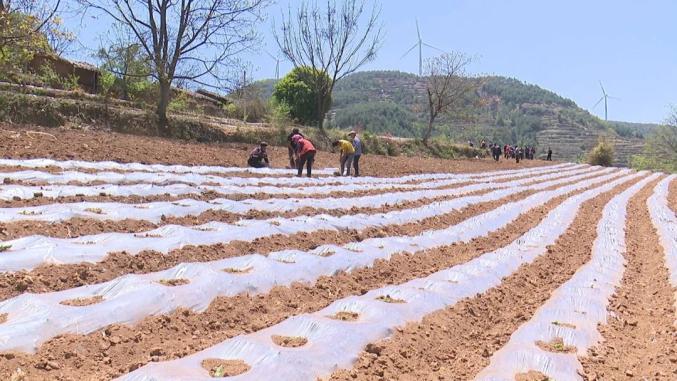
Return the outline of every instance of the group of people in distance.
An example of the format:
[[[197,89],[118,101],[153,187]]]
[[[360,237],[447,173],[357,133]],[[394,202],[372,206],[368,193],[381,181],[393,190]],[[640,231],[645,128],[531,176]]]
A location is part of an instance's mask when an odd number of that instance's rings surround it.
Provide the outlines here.
[[[535,159],[536,150],[535,146],[522,146],[505,144],[502,148],[498,143],[489,143],[487,144],[485,140],[481,140],[480,149],[488,149],[495,161],[499,161],[501,153],[505,159],[515,159],[518,164],[520,160],[526,159],[531,160]],[[546,161],[552,161],[552,150],[549,146]]]
[[[311,178],[312,172],[312,168],[317,150],[314,146],[311,140],[305,137],[298,128],[294,128],[291,133],[287,136],[288,144],[288,150],[289,168],[297,168],[297,176],[301,177],[305,166],[307,176]],[[351,166],[354,170],[354,176],[359,176],[359,163],[363,150],[362,142],[357,136],[356,131],[351,131],[348,135],[348,139],[340,139],[333,142],[332,146],[339,149],[340,157],[340,171],[336,175],[345,176],[351,176]],[[261,168],[270,167],[270,161],[268,157],[267,150],[268,143],[262,140],[258,146],[251,151],[248,160],[248,166],[255,168]]]

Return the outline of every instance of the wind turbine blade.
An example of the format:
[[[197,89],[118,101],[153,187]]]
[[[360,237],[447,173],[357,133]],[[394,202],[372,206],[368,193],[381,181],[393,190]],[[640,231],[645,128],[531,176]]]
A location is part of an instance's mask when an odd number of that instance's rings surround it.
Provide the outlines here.
[[[408,54],[420,44],[417,43],[415,44],[401,56],[401,59],[408,55]]]
[[[617,100],[621,100],[621,98],[613,96],[608,95],[607,98],[610,99]]]
[[[606,93],[601,81],[600,79],[599,84],[600,82],[600,86],[604,95],[606,96]]]
[[[431,45],[427,43],[422,43],[423,45],[433,49],[437,50],[441,52],[445,53],[447,52],[441,49]]]
[[[599,99],[592,108],[593,109],[594,109],[606,98],[604,97],[603,97]]]
[[[419,26],[418,19],[416,19],[416,23],[417,33],[419,41],[421,41],[422,40],[420,31]]]

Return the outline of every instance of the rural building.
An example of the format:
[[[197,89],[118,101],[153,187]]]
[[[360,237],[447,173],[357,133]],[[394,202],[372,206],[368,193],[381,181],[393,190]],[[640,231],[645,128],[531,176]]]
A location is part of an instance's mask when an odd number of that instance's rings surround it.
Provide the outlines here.
[[[80,87],[84,90],[90,93],[98,93],[98,83],[100,72],[95,66],[81,62],[74,62],[55,55],[39,53],[35,55],[33,59],[29,64],[30,70],[38,73],[42,67],[49,65],[61,77],[66,78],[72,75],[77,76]]]

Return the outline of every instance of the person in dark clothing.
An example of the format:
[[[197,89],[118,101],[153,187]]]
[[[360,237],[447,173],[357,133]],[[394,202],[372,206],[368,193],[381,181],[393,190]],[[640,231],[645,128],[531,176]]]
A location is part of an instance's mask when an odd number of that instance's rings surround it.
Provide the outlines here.
[[[546,160],[548,161],[552,161],[552,151],[550,147],[549,147],[547,152],[547,156]]]
[[[500,158],[501,154],[501,148],[498,144],[494,144],[492,147],[492,153],[494,160],[498,162]]]
[[[298,163],[298,172],[297,176],[302,176],[303,168],[305,164],[307,167],[307,176],[311,177],[313,161],[316,153],[316,149],[310,140],[306,139],[299,134],[297,134],[292,138],[296,152],[299,158]]]
[[[291,133],[287,136],[288,144],[288,150],[289,164],[290,168],[297,168],[297,162],[298,157],[296,155],[296,149],[293,142],[293,138],[295,135],[299,135],[303,138],[305,136],[299,132],[301,131],[297,128],[293,128]]]
[[[255,168],[262,168],[269,167],[270,165],[269,159],[267,155],[266,149],[268,144],[262,141],[255,149],[251,151],[248,161],[248,166]]]
[[[515,152],[514,156],[516,160],[516,163],[519,163],[522,155],[522,149],[518,146],[515,147]]]

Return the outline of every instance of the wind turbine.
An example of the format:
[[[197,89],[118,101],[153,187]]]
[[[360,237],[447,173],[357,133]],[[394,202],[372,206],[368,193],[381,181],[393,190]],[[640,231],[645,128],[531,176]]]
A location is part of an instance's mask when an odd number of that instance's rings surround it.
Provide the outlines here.
[[[413,50],[418,46],[419,56],[419,76],[423,76],[423,63],[422,50],[423,46],[425,46],[439,51],[444,52],[443,50],[424,42],[423,42],[420,31],[418,20],[416,20],[416,25],[418,40],[408,51],[403,54],[401,58],[403,58],[409,54]]]
[[[280,80],[279,79],[279,70],[281,58],[279,56],[275,56],[270,53],[267,51],[265,51],[267,55],[271,57],[272,59],[276,61],[275,74],[276,79]]]
[[[604,101],[605,121],[608,121],[608,99],[620,99],[607,94],[603,86],[601,81],[599,81],[602,92],[602,96],[593,107],[593,109],[603,101]]]

